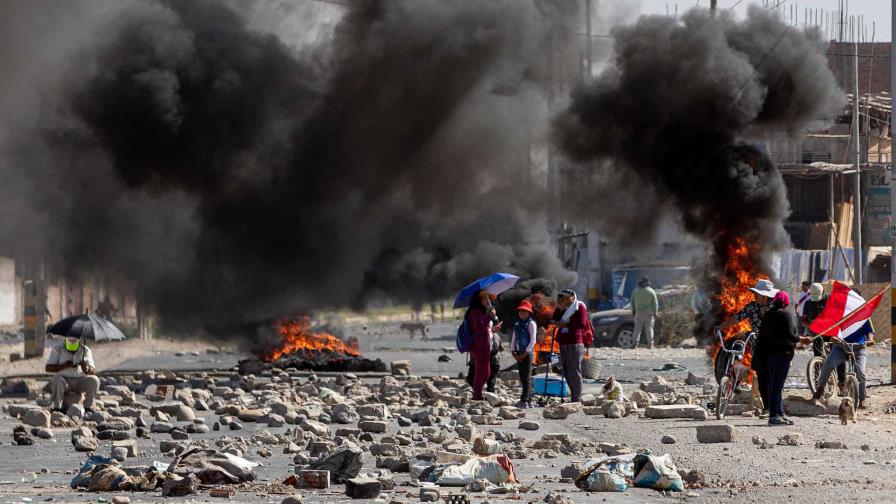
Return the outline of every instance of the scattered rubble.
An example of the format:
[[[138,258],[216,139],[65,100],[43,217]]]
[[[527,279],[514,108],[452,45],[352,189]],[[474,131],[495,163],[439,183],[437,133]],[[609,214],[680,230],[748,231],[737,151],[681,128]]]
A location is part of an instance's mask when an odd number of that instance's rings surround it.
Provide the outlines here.
[[[797,432],[789,433],[779,438],[778,443],[779,445],[790,446],[799,446],[804,444],[804,439],[802,434]]]
[[[821,449],[847,449],[846,444],[841,441],[834,441],[820,440],[816,442],[815,447]]]
[[[696,427],[697,440],[701,443],[729,443],[737,441],[737,433],[733,426],[726,424],[718,424],[714,425],[700,425]]]

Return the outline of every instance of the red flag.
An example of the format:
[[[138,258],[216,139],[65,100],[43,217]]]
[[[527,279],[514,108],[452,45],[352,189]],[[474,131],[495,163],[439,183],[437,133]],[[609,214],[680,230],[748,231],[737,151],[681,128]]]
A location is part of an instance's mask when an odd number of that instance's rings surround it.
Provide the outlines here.
[[[810,325],[810,330],[817,335],[845,338],[859,329],[870,317],[881,301],[886,288],[867,301],[845,284],[834,281],[833,289],[824,308],[817,318]]]

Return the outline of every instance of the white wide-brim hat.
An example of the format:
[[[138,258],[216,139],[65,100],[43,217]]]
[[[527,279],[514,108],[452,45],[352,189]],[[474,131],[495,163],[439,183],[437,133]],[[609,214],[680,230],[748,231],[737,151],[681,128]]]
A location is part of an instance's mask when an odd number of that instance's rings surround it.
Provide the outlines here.
[[[770,280],[766,279],[760,279],[755,286],[749,289],[751,291],[759,295],[764,296],[769,298],[773,298],[780,291],[777,289],[775,289],[773,284]]]

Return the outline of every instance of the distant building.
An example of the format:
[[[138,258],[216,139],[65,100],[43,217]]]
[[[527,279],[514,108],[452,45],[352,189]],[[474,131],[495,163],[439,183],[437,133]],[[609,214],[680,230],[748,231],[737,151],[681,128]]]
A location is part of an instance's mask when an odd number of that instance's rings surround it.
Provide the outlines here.
[[[787,185],[791,214],[785,226],[796,249],[829,251],[822,262],[812,269],[832,278],[850,280],[853,257],[853,218],[855,138],[853,131],[853,95],[856,44],[832,42],[828,51],[830,67],[841,86],[849,91],[848,102],[835,122],[824,130],[808,132],[795,139],[783,136],[766,140],[764,146],[781,171]],[[859,43],[858,48],[859,133],[861,178],[862,240],[866,281],[889,281],[889,263],[884,259],[890,255],[890,191],[888,171],[893,156],[890,129],[890,42],[882,43]]]

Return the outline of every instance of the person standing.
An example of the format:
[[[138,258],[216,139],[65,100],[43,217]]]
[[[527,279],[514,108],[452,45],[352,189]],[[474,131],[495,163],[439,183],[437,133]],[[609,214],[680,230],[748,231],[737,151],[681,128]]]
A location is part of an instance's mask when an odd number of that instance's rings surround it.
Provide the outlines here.
[[[464,318],[473,336],[473,340],[470,350],[470,355],[473,365],[473,378],[472,382],[473,394],[472,400],[483,400],[482,392],[491,373],[490,360],[492,344],[492,332],[501,328],[499,323],[497,327],[493,327],[492,320],[494,316],[494,311],[488,293],[480,290],[473,298]]]
[[[486,391],[491,392],[495,392],[498,375],[500,371],[500,354],[503,350],[503,342],[500,333],[496,331],[493,331],[491,336],[490,359],[489,357],[490,369],[489,377],[486,383]],[[493,324],[498,320],[493,316]]]
[[[811,282],[807,281],[803,281],[801,284],[799,296],[797,301],[796,310],[796,314],[798,318],[802,318],[804,307],[811,297]],[[806,334],[802,329],[799,334]]]
[[[522,391],[517,407],[524,408],[531,407],[531,375],[537,331],[537,326],[532,317],[533,313],[532,303],[525,299],[517,308],[518,318],[514,325],[514,329],[510,347],[512,354],[516,360],[519,373],[519,378],[522,385]]]
[[[656,293],[651,286],[649,278],[643,277],[639,282],[638,286],[633,292],[631,298],[632,309],[634,318],[634,339],[636,348],[640,343],[642,331],[646,340],[647,348],[653,349],[654,337],[654,328],[655,320],[658,310],[658,301]]]
[[[62,342],[53,347],[46,362],[45,371],[54,374],[50,384],[53,401],[53,410],[62,412],[65,393],[70,390],[75,392],[84,394],[84,411],[92,411],[96,394],[99,388],[100,382],[96,375],[96,369],[91,350],[76,337],[65,337]]]
[[[579,402],[581,398],[582,386],[581,363],[585,353],[585,342],[588,322],[588,316],[586,307],[577,297],[573,289],[565,289],[558,296],[558,306],[552,317],[559,329],[557,338],[560,348],[560,359],[564,376],[569,386],[571,402]]]
[[[769,412],[768,424],[772,426],[783,425],[794,425],[792,421],[785,416],[783,408],[783,390],[794,354],[794,348],[801,340],[797,333],[796,319],[793,313],[787,309],[790,299],[786,291],[779,291],[768,305],[763,316],[752,358],[758,363],[757,367],[760,371],[760,387],[766,388],[766,405]]]

